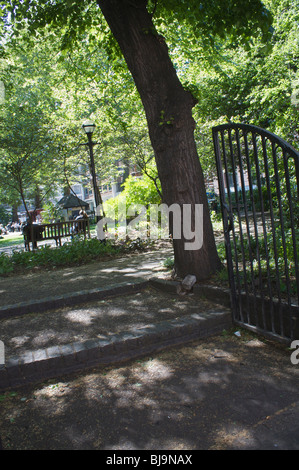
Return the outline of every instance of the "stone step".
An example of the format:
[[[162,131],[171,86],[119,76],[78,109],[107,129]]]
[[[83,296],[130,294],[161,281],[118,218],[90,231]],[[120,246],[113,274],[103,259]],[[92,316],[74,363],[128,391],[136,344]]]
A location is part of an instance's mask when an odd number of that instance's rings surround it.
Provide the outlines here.
[[[1,336],[4,340],[5,350],[5,364],[0,365],[0,390],[2,391],[99,366],[105,366],[119,363],[144,356],[172,346],[180,345],[198,338],[204,338],[230,328],[232,324],[230,309],[216,303],[202,299],[200,295],[189,295],[182,298],[176,294],[154,289],[149,282],[128,285],[126,290],[123,284],[104,290],[91,291],[94,296],[90,302],[87,292],[76,297],[72,295],[59,309],[47,310],[50,302],[46,301],[41,302],[35,312],[36,302],[22,316],[18,315],[0,320]],[[51,329],[55,332],[50,342],[46,336]]]

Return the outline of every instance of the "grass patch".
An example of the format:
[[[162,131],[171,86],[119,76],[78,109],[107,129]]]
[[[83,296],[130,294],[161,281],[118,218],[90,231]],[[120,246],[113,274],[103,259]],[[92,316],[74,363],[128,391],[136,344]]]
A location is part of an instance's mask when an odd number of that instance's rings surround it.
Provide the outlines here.
[[[0,248],[3,248],[12,246],[20,244],[24,242],[24,239],[22,234],[18,233],[9,233],[11,234],[4,235],[3,238],[0,239]]]

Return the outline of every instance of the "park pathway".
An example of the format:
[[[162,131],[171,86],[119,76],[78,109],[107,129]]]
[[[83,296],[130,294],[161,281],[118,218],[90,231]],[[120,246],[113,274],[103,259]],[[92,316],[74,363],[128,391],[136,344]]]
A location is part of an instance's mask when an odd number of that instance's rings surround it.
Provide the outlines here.
[[[179,296],[176,292],[176,286],[171,283],[171,289],[160,283],[162,274],[167,272],[163,266],[163,261],[172,255],[172,246],[168,244],[157,250],[131,254],[121,258],[107,261],[98,261],[84,265],[46,271],[31,272],[25,275],[2,278],[0,285],[1,302],[0,307],[0,326],[1,340],[5,346],[5,368],[0,369],[0,389],[88,368],[94,365],[122,361],[190,340],[195,337],[207,336],[230,326],[231,317],[229,308],[217,304],[214,297],[209,301],[196,295]],[[153,284],[155,276],[159,277],[158,286]]]
[[[148,281],[154,276],[163,274],[163,261],[173,254],[169,246],[159,250],[131,255],[124,258],[53,270],[0,279],[0,310],[12,305],[16,314],[0,320],[0,337],[6,346],[5,366],[0,366],[1,425],[1,440],[4,449],[90,449],[111,450],[162,449],[188,451],[188,456],[195,449],[298,449],[298,369],[290,363],[289,352],[257,339],[249,333],[237,337],[230,332],[230,310],[197,295],[179,297],[174,290],[157,290]],[[47,297],[63,295],[69,298],[83,291],[104,293],[113,286],[118,286],[118,294],[83,304],[36,312],[34,308]],[[18,316],[18,305],[32,302],[32,311]],[[136,286],[136,292],[126,292],[125,287]]]
[[[32,272],[17,276],[0,278],[0,307],[17,303],[42,299],[49,296],[69,294],[80,291],[98,288],[102,288],[121,283],[129,283],[145,281],[159,272],[163,271],[163,261],[173,255],[173,251],[171,246],[165,244],[161,249],[127,255],[121,258],[104,261],[96,261],[84,265],[61,268]]]

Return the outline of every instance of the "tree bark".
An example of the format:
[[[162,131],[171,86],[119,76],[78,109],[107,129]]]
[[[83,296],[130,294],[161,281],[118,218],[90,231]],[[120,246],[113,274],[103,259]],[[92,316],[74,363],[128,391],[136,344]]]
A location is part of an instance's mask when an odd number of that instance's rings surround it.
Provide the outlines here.
[[[175,262],[178,275],[183,277],[188,274],[195,274],[198,280],[203,280],[208,278],[220,268],[221,264],[217,253],[209,211],[203,175],[198,156],[194,136],[195,123],[192,114],[192,109],[196,102],[192,94],[184,89],[178,78],[168,53],[168,49],[163,37],[157,34],[152,21],[152,17],[147,10],[147,0],[96,0],[112,32],[120,47],[134,80],[142,101],[147,119],[150,139],[154,150],[158,173],[161,183],[164,203],[170,206],[175,203],[181,207],[185,204],[190,204],[194,213],[195,204],[203,204],[203,244],[200,249],[192,250],[185,250],[186,238],[182,235],[182,239],[173,239]],[[194,230],[194,219],[191,229]]]
[[[18,204],[13,204],[12,209],[12,222],[18,222],[19,218],[18,217]]]

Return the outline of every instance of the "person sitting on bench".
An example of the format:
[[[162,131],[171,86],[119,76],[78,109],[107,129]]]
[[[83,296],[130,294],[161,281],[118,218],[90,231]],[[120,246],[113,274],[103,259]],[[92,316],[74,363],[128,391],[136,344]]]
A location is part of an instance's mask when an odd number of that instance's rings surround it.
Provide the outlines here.
[[[74,226],[72,230],[72,237],[79,234],[81,231],[85,232],[85,230],[87,222],[88,217],[85,211],[84,210],[80,210],[79,214],[75,219],[77,222]]]

